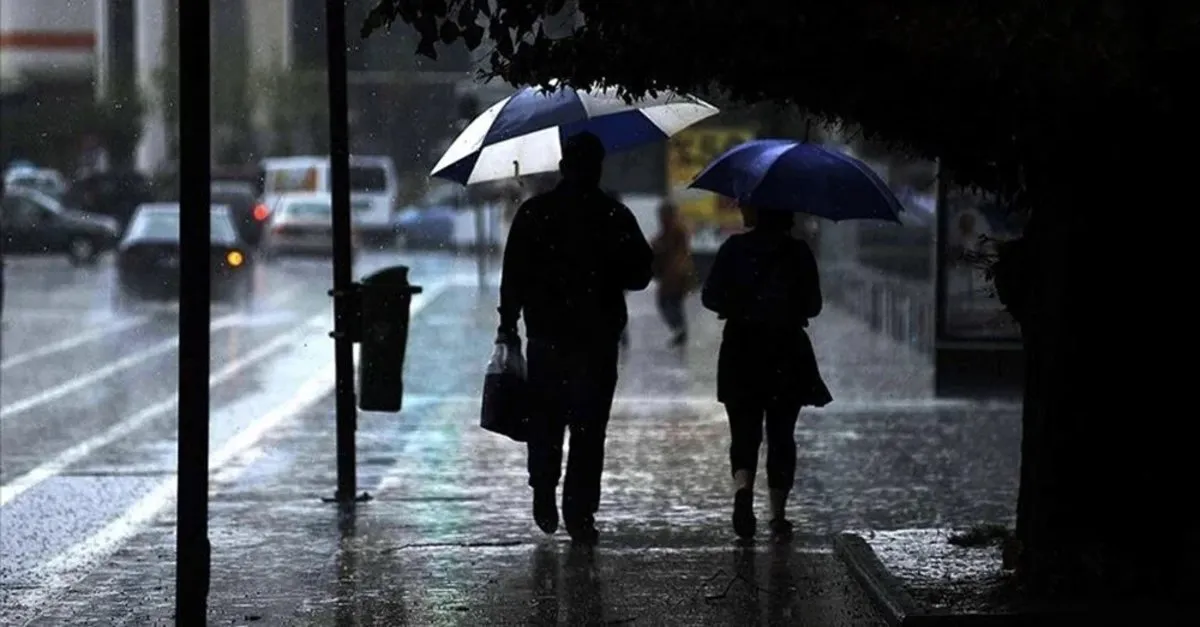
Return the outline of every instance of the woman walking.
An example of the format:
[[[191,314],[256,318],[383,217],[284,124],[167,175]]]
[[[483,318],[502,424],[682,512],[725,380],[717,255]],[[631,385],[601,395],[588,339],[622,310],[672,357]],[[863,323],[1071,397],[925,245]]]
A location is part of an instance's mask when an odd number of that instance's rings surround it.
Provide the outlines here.
[[[833,400],[819,373],[813,348],[805,330],[809,320],[821,312],[822,300],[815,258],[808,244],[789,235],[794,225],[794,213],[741,207],[747,232],[732,236],[720,247],[702,291],[702,303],[725,321],[718,362],[718,400],[725,405],[730,427],[730,459],[734,485],[733,527],[738,536],[747,540],[756,534],[753,486],[765,423],[771,532],[778,536],[790,536],[793,526],[786,516],[786,501],[794,483],[796,464],[795,426],[802,406],[822,406]]]
[[[672,333],[670,345],[681,346],[686,343],[688,334],[684,305],[686,296],[695,288],[695,271],[691,253],[688,231],[679,218],[677,207],[668,201],[659,206],[660,231],[652,243],[654,254],[654,273],[658,283],[657,302],[660,314]]]

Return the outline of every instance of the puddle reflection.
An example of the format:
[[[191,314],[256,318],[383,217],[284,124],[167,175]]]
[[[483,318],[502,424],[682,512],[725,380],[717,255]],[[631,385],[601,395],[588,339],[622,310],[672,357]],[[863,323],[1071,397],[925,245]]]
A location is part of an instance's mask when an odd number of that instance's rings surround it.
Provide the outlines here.
[[[350,627],[358,624],[356,608],[358,603],[355,597],[357,586],[358,552],[357,539],[357,517],[352,506],[338,506],[337,524],[339,536],[339,545],[336,554],[335,626],[340,627]]]
[[[559,600],[558,595],[558,582],[561,570],[556,546],[547,542],[538,544],[533,554],[531,574],[532,578],[531,623],[541,625],[557,625]]]
[[[594,551],[588,548],[572,546],[561,550],[557,544],[547,542],[538,544],[532,555],[531,574],[531,597],[529,623],[539,625],[602,625],[607,624],[604,597],[605,586]]]
[[[563,599],[566,604],[566,624],[573,625],[608,624],[605,619],[604,582],[600,576],[595,554],[591,548],[572,546],[568,550],[566,557],[566,566],[563,574],[564,592]]]
[[[796,583],[791,564],[792,551],[790,546],[786,544],[778,544],[771,548],[768,588],[770,592],[767,602],[767,621],[769,625],[789,625],[794,623],[793,612],[793,603],[795,599]]]

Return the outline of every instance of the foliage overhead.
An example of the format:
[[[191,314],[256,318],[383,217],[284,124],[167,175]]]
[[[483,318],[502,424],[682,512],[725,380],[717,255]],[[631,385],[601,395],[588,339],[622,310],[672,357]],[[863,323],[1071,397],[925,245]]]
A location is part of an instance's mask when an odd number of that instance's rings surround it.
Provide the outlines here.
[[[68,172],[75,169],[83,138],[94,136],[108,152],[110,160],[115,167],[131,167],[141,131],[141,120],[145,110],[145,101],[137,92],[114,93],[101,102],[91,97],[94,89],[89,80],[78,84],[31,76],[26,81],[17,103],[0,118],[0,137],[4,138],[0,153],[0,164],[16,158],[26,159]]]
[[[267,113],[269,126],[273,138],[268,150],[269,154],[288,154],[296,150],[329,151],[329,127],[328,100],[322,96],[313,98],[313,94],[326,94],[326,79],[325,74],[288,69],[281,64],[276,63],[257,72],[253,80],[257,88],[255,92],[259,108]],[[296,139],[300,137],[307,138],[312,144],[307,146],[297,145]]]
[[[715,90],[747,103],[773,101],[795,105],[813,114],[859,124],[874,136],[900,144],[925,157],[941,157],[961,182],[1011,193],[1026,179],[1061,169],[1062,160],[1085,158],[1096,164],[1127,157],[1132,143],[1145,137],[1114,137],[1113,128],[1125,120],[1172,120],[1187,108],[1180,102],[1191,73],[1176,71],[1195,55],[1200,39],[1200,5],[1122,0],[962,0],[952,3],[929,0],[843,0],[839,2],[752,0],[578,0],[572,4],[586,17],[586,24],[564,38],[543,30],[544,17],[564,11],[565,0],[379,0],[363,26],[364,36],[400,19],[421,33],[417,53],[435,57],[437,46],[463,41],[472,49],[491,43],[491,73],[516,85],[543,84],[558,78],[573,86],[618,85],[633,97],[665,88],[704,94]]]

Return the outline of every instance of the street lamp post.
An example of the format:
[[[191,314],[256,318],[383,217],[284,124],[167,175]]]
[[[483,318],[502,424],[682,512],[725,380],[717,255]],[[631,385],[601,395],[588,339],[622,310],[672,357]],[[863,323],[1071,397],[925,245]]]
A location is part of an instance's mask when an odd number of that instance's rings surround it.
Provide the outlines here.
[[[327,63],[330,133],[330,176],[332,201],[333,274],[334,322],[336,419],[337,487],[334,499],[339,504],[351,504],[368,498],[366,494],[357,496],[355,435],[357,418],[353,348],[356,338],[352,328],[357,323],[355,301],[357,292],[352,275],[351,224],[349,178],[349,143],[345,0],[326,0]]]
[[[211,551],[207,536],[209,443],[210,305],[211,123],[210,0],[191,0],[179,3],[179,75],[191,78],[179,82],[180,166],[180,271],[178,421],[176,613],[176,625],[205,625]]]

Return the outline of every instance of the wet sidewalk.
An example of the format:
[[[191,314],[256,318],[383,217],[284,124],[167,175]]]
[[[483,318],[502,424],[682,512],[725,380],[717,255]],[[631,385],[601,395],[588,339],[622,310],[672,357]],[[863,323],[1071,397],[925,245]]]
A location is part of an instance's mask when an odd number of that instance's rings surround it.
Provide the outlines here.
[[[811,330],[836,402],[824,410],[805,413],[798,430],[799,474],[793,510],[800,535],[789,545],[736,546],[728,529],[729,497],[725,417],[713,398],[717,325],[693,304],[693,342],[685,353],[669,350],[649,293],[631,296],[633,346],[625,357],[609,440],[598,547],[591,551],[571,549],[562,532],[548,539],[531,522],[522,447],[478,429],[478,392],[495,325],[494,294],[459,285],[443,292],[415,318],[408,356],[406,408],[401,415],[361,414],[358,435],[359,487],[375,498],[348,517],[320,499],[332,495],[335,482],[333,401],[327,398],[283,424],[213,477],[210,522],[213,562],[209,625],[532,625],[575,624],[706,625],[784,624],[837,626],[881,624],[830,548],[828,534],[848,529],[967,524],[1010,518],[1015,496],[1019,422],[1015,407],[935,402],[929,395],[930,365],[915,351],[869,333],[857,322],[831,308]],[[112,555],[97,560],[65,593],[31,608],[35,625],[170,625],[173,600],[174,520],[159,517]]]

